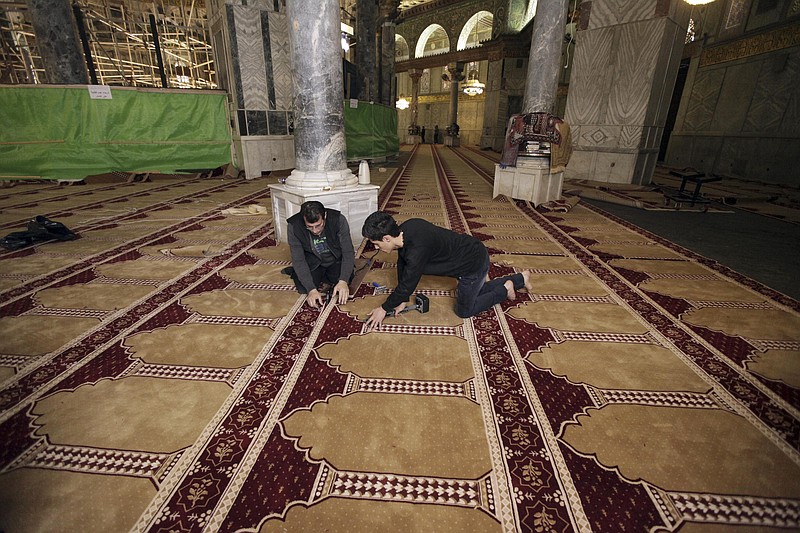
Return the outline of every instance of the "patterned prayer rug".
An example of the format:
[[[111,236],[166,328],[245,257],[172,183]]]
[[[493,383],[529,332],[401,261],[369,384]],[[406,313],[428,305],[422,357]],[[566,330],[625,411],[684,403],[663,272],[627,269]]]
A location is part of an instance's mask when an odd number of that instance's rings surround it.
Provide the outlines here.
[[[531,268],[534,289],[465,321],[453,313],[455,279],[425,276],[417,290],[430,297],[431,311],[389,318],[380,331],[365,332],[363,318],[396,283],[395,254],[378,254],[352,301],[318,310],[309,308],[280,269],[289,264],[288,248],[274,242],[270,213],[230,214],[254,204],[272,208],[266,180],[193,179],[64,187],[19,185],[0,194],[0,228],[11,232],[37,213],[66,224],[82,238],[0,254],[0,531],[297,531],[365,532],[384,531],[682,531],[800,529],[800,303],[739,274],[581,202],[567,212],[542,214],[523,202],[491,198],[493,163],[475,150],[422,146],[409,153],[406,165],[384,171],[378,204],[401,220],[417,216],[481,239],[492,255],[491,277]]]

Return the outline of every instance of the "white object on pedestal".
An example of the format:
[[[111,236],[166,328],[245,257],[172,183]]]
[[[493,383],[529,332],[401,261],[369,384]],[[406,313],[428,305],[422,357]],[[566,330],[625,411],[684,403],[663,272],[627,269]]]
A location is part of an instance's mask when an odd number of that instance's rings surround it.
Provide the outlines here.
[[[341,212],[348,221],[353,245],[357,249],[362,240],[361,229],[366,218],[373,212],[378,210],[377,201],[379,185],[362,185],[324,190],[319,189],[314,191],[288,186],[284,184],[270,184],[272,200],[273,216],[273,224],[275,228],[277,242],[288,242],[287,231],[287,219],[300,211],[300,207],[305,201],[314,200],[321,202],[325,207],[335,209]]]
[[[553,200],[557,200],[561,197],[563,181],[563,172],[550,173],[550,162],[548,157],[526,157],[520,156],[517,160],[517,166],[501,168],[499,164],[495,165],[493,196],[504,195],[514,199],[528,200],[536,206]]]
[[[369,164],[366,160],[362,160],[359,165],[358,183],[361,185],[366,185],[370,184],[370,173]]]

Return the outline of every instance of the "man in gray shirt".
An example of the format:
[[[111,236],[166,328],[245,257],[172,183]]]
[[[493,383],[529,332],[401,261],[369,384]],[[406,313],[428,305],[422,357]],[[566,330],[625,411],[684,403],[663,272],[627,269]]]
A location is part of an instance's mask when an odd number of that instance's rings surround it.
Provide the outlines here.
[[[320,287],[323,283],[333,288],[332,299],[340,304],[345,304],[349,296],[349,283],[353,277],[355,253],[347,220],[339,211],[325,208],[319,201],[308,201],[301,205],[300,212],[287,219],[287,234],[292,260],[292,267],[283,271],[291,275],[298,291],[302,294],[307,294],[306,302],[315,309],[326,301]]]

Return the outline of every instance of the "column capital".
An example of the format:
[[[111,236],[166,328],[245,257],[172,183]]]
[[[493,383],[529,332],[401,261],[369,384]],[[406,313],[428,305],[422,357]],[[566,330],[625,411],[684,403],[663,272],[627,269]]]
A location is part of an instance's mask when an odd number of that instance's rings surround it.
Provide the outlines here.
[[[419,80],[423,74],[423,69],[419,69],[413,68],[407,71],[409,76],[412,80]]]
[[[459,82],[464,80],[463,70],[464,70],[464,62],[455,61],[455,62],[448,63],[447,67],[450,77],[451,82]]]

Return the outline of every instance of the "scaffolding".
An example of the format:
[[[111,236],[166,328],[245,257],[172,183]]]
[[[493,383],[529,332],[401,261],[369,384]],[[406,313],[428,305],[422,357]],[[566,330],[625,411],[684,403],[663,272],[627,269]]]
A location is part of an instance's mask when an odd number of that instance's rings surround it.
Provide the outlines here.
[[[86,42],[91,53],[91,62],[97,83],[102,85],[152,87],[165,87],[193,89],[214,89],[218,87],[217,78],[205,5],[202,0],[157,0],[148,2],[131,0],[78,0],[76,4],[83,21]],[[0,83],[15,84],[48,83],[47,75],[37,48],[35,35],[25,2],[0,0]]]

